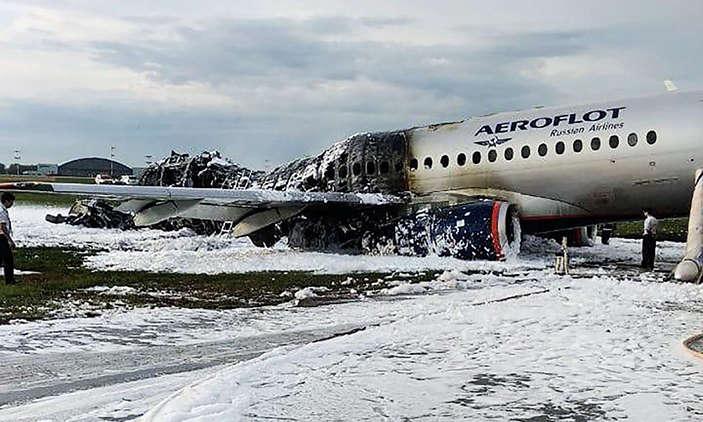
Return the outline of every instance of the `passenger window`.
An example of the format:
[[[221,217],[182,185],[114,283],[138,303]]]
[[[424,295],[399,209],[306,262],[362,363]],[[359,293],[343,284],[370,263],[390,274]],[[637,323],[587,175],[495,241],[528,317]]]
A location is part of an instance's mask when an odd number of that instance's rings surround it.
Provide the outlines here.
[[[333,164],[334,163],[330,163],[327,168],[325,172],[325,178],[329,180],[330,180],[334,179],[335,175],[335,170]]]
[[[346,178],[348,174],[348,170],[346,165],[343,165],[338,168],[339,176],[342,179]]]
[[[637,134],[633,133],[630,133],[628,136],[627,141],[630,146],[633,147],[638,143],[638,139]]]
[[[577,153],[579,153],[582,151],[583,145],[581,140],[580,139],[576,139],[573,143],[573,151]]]
[[[560,141],[558,141],[555,146],[555,152],[559,155],[563,154],[565,151],[565,146],[564,142]]]
[[[417,159],[418,158],[411,158],[409,166],[411,171],[414,171],[418,169],[419,163]]]
[[[538,154],[542,157],[543,157],[547,154],[548,150],[547,145],[544,143],[543,143],[539,145],[538,150]]]
[[[481,161],[481,154],[479,151],[475,151],[472,156],[472,160],[473,164],[479,164]]]
[[[529,158],[530,154],[530,148],[528,145],[524,145],[521,150],[521,154],[522,158]]]
[[[355,162],[352,169],[354,177],[355,176],[359,176],[361,173],[361,163],[357,162]]]
[[[616,149],[619,145],[619,137],[616,135],[612,135],[609,139],[609,144],[612,149]]]
[[[504,158],[509,161],[513,159],[514,153],[512,148],[510,147],[508,147],[504,152]]]
[[[653,145],[657,140],[657,135],[655,131],[649,131],[646,136],[646,140],[648,144]]]
[[[430,169],[432,168],[433,162],[432,158],[430,157],[426,157],[424,161],[424,168],[429,170]]]
[[[445,168],[449,166],[449,158],[447,155],[443,155],[440,160],[441,165]]]
[[[488,159],[490,163],[495,162],[497,158],[497,154],[496,150],[492,149],[488,152]]]
[[[369,174],[375,174],[376,169],[375,167],[375,163],[370,161],[371,162],[367,162],[366,167],[366,173]]]
[[[460,153],[457,157],[457,164],[460,166],[464,166],[466,163],[466,156],[464,153]]]
[[[591,141],[591,149],[594,151],[600,150],[601,142],[600,138],[596,137],[593,137]]]
[[[382,161],[380,165],[380,173],[383,174],[388,174],[390,171],[390,163],[387,161]]]

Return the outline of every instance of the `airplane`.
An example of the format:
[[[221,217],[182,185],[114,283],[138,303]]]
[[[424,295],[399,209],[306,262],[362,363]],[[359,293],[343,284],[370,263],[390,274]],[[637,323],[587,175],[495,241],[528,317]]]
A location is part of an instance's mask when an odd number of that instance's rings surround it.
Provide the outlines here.
[[[653,208],[658,217],[688,216],[694,184],[694,171],[703,165],[703,92],[672,92],[650,97],[594,103],[577,106],[528,109],[394,131],[357,134],[338,142],[317,156],[300,159],[267,172],[257,172],[243,189],[210,189],[199,187],[104,185],[90,185],[32,182],[0,184],[0,190],[35,191],[122,199],[119,209],[133,214],[136,226],[148,226],[172,217],[194,218],[230,222],[234,237],[248,236],[257,246],[269,246],[285,236],[291,247],[425,256],[431,253],[463,259],[501,260],[519,250],[521,233],[540,235],[566,231],[577,243],[586,241],[586,228],[601,223],[638,219],[644,206]]]

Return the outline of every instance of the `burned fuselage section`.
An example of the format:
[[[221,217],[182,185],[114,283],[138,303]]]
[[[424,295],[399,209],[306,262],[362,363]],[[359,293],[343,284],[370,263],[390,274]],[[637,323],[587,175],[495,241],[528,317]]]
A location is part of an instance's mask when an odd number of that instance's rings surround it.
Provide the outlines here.
[[[140,184],[147,185],[218,188],[223,189],[259,189],[283,191],[290,190],[309,192],[379,193],[400,195],[407,191],[406,161],[408,140],[406,131],[357,134],[337,143],[319,155],[296,160],[278,167],[269,172],[253,171],[224,160],[218,153],[205,153],[192,158],[185,154],[176,154],[149,167],[140,180]],[[387,222],[404,213],[404,207],[373,207],[347,204],[321,207],[309,207],[295,216],[266,226],[248,235],[256,245],[270,246],[284,236],[292,247],[311,249],[362,250],[362,237],[378,228],[379,222]],[[251,211],[263,214],[268,210]]]
[[[221,157],[220,152],[203,152],[195,157],[191,157],[187,154],[180,154],[172,152],[170,157],[150,165],[144,172],[140,178],[138,185],[207,188],[230,189],[240,188],[245,189],[251,187],[254,182],[266,173],[262,171],[253,171],[235,164]]]
[[[408,133],[404,131],[358,134],[337,143],[316,157],[307,157],[276,168],[257,181],[256,187],[263,189],[353,193],[377,193],[403,195],[407,190],[407,167]],[[387,224],[405,213],[406,206],[390,206],[379,207],[343,205],[312,207],[278,225],[277,230],[280,236],[287,236],[289,245],[296,248],[356,251],[364,249],[364,240],[374,232],[381,236],[378,225]],[[256,241],[256,235],[251,238]]]
[[[266,174],[258,180],[255,186],[264,189],[333,192],[377,193],[398,194],[407,191],[406,161],[408,137],[406,131],[357,134],[337,143],[318,156],[300,159],[281,166]]]
[[[260,187],[264,189],[356,193],[379,193],[400,195],[407,191],[406,159],[407,155],[408,134],[404,131],[357,134],[334,145],[318,156],[295,161],[275,169],[264,177]],[[280,225],[281,233],[288,237],[289,246],[305,249],[327,249],[357,251],[364,249],[364,240],[373,233],[382,236],[379,226],[395,219],[406,211],[404,206],[392,206],[378,207],[338,205],[323,207],[313,207]]]
[[[398,194],[407,191],[406,159],[408,148],[408,131],[357,134],[337,143],[317,156],[304,158],[287,163],[268,172],[247,169],[222,158],[218,152],[206,152],[194,157],[173,152],[170,157],[152,164],[143,174],[139,181],[139,185],[216,188],[221,189],[242,189],[293,190],[307,192],[345,192]]]

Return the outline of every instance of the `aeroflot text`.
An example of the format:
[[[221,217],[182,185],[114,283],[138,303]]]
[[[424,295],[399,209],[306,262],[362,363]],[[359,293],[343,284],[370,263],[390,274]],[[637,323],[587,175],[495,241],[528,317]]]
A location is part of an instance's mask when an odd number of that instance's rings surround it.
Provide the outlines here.
[[[488,125],[484,125],[476,132],[475,137],[484,134],[492,135],[496,134],[513,132],[517,130],[541,129],[551,126],[559,126],[563,123],[568,125],[579,124],[586,122],[596,122],[608,118],[616,119],[620,117],[620,111],[627,107],[621,107],[611,108],[604,110],[591,110],[580,115],[576,113],[557,115],[553,117],[541,117],[530,120],[517,120],[510,122],[504,122],[495,124],[495,126]]]

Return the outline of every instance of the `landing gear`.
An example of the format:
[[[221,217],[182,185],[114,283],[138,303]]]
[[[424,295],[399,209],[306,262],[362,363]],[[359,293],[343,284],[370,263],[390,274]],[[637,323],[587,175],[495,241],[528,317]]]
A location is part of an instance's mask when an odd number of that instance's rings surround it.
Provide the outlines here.
[[[609,244],[609,241],[616,227],[615,224],[613,224],[607,223],[609,224],[604,224],[601,228],[600,232],[602,244],[607,245]]]

